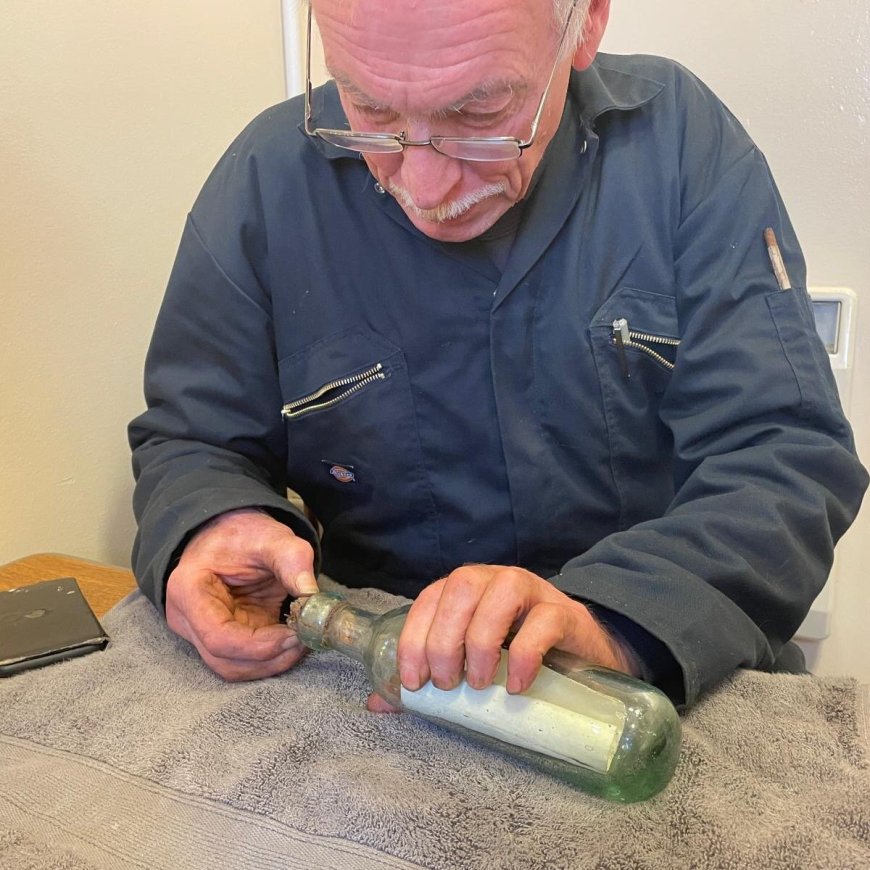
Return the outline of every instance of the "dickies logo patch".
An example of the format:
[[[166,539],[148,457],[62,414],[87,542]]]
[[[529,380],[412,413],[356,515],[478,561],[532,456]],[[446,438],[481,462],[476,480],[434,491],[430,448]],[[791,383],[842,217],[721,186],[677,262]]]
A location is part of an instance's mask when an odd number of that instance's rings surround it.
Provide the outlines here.
[[[322,460],[324,465],[328,467],[328,473],[338,482],[344,484],[356,483],[356,476],[353,469],[353,466],[336,463],[326,460]]]
[[[341,483],[348,483],[355,482],[355,476],[353,471],[343,466],[334,465],[330,469],[330,474]]]

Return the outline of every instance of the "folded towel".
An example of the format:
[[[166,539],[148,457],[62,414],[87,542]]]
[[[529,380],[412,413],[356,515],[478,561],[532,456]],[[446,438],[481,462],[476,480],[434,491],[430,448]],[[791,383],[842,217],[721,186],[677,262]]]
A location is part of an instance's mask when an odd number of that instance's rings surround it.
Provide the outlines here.
[[[0,868],[148,868],[284,867],[397,868],[818,868],[870,867],[870,771],[866,691],[853,680],[739,672],[685,715],[683,755],[671,786],[650,801],[627,806],[607,803],[548,777],[491,748],[410,715],[377,715],[363,708],[369,688],[361,666],[335,653],[315,653],[285,675],[263,681],[230,685],[211,673],[187,644],[174,636],[144,598],[134,592],[103,619],[113,643],[103,652],[0,681]],[[380,612],[402,600],[375,590],[349,591],[352,602]]]

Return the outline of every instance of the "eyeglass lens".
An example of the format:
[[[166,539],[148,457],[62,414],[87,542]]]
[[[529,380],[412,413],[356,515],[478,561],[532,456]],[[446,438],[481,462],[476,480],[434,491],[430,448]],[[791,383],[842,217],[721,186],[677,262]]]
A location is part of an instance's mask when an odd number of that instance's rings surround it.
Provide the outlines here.
[[[441,153],[452,158],[476,161],[496,161],[516,159],[522,151],[515,140],[493,141],[440,137],[434,137],[429,144]],[[406,147],[415,147],[413,143],[409,146],[398,136],[385,135],[381,136],[348,133],[325,129],[316,129],[316,135],[333,145],[349,150],[366,153],[399,153]]]

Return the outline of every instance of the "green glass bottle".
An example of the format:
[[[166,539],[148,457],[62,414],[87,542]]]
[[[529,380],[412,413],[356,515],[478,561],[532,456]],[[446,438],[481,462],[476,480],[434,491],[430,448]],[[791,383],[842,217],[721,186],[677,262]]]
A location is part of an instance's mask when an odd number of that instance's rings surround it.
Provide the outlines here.
[[[532,686],[520,696],[506,693],[507,654],[505,650],[493,684],[479,691],[464,683],[450,691],[438,689],[430,682],[414,693],[401,686],[397,664],[397,644],[409,605],[378,615],[353,607],[337,594],[319,593],[296,600],[287,619],[304,645],[315,650],[336,650],[364,664],[375,692],[395,706],[487,742],[545,772],[606,799],[627,803],[647,799],[660,791],[670,781],[679,757],[681,730],[679,716],[667,697],[655,688],[621,673],[559,654],[549,656]]]

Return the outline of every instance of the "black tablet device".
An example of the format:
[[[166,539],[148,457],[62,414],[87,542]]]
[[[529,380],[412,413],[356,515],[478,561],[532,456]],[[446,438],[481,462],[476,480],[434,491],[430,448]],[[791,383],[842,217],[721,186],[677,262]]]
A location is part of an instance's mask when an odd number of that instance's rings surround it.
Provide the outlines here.
[[[0,592],[0,677],[8,677],[26,669],[34,668],[104,649],[110,640],[90,607],[74,578],[62,578],[43,581]]]

